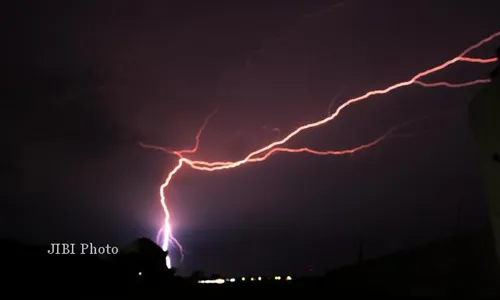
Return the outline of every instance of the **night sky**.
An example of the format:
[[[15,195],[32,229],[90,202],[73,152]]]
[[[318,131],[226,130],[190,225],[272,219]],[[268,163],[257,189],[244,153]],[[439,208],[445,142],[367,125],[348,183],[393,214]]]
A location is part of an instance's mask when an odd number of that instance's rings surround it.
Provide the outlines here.
[[[1,182],[0,235],[35,244],[65,241],[122,245],[142,236],[154,239],[164,217],[157,189],[176,162],[177,157],[139,147],[139,141],[178,149],[192,147],[197,130],[212,111],[218,109],[202,135],[200,152],[194,157],[206,160],[237,160],[301,125],[325,117],[332,98],[341,93],[335,106],[375,88],[385,88],[456,56],[464,49],[500,29],[498,0],[467,1],[445,0],[436,1],[362,0],[340,2],[328,1],[94,1],[4,1],[0,8],[2,93],[0,158]],[[176,176],[168,192],[175,234],[186,250],[185,262],[178,266],[178,253],[171,254],[182,275],[197,270],[227,274],[301,274],[312,264],[315,274],[356,261],[361,240],[367,259],[485,225],[487,220],[474,144],[467,117],[467,105],[481,86],[459,89],[412,87],[361,102],[344,110],[332,123],[296,136],[287,146],[338,150],[369,142],[401,122],[419,120],[399,131],[403,135],[353,155],[321,157],[304,154],[279,154],[264,162],[214,174],[185,168]],[[494,66],[460,63],[425,79],[431,81],[461,82],[486,77]],[[476,57],[493,57],[499,38],[472,53]]]

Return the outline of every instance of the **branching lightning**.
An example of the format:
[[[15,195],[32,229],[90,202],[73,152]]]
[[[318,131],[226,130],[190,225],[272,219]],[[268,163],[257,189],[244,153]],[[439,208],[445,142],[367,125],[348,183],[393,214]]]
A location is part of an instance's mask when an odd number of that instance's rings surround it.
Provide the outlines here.
[[[325,118],[299,127],[284,137],[250,153],[243,159],[236,161],[207,161],[191,159],[185,156],[195,154],[199,147],[201,134],[207,125],[209,120],[215,112],[208,116],[197,134],[194,148],[186,150],[176,150],[140,143],[144,148],[162,151],[177,156],[178,160],[175,166],[169,173],[160,188],[160,199],[165,215],[164,225],[158,233],[157,242],[162,244],[163,250],[168,251],[170,242],[177,247],[183,255],[183,250],[179,242],[173,237],[170,221],[170,213],[167,206],[165,192],[175,175],[185,166],[190,167],[195,170],[211,172],[230,169],[242,166],[249,163],[263,162],[273,155],[281,152],[292,153],[307,153],[315,155],[340,155],[351,154],[375,146],[394,134],[400,128],[409,123],[402,124],[394,127],[378,138],[365,144],[349,149],[323,151],[311,149],[306,147],[300,148],[287,148],[282,146],[301,132],[324,125],[337,118],[342,111],[349,106],[362,101],[376,95],[383,95],[400,88],[412,85],[417,85],[428,88],[436,87],[460,88],[489,82],[489,79],[479,79],[462,83],[450,83],[445,81],[433,83],[428,83],[421,81],[422,77],[438,72],[455,63],[462,62],[486,64],[496,62],[498,58],[477,58],[465,56],[471,51],[500,36],[500,31],[493,34],[468,48],[457,56],[439,65],[417,74],[409,80],[400,82],[383,89],[370,91],[358,97],[349,99],[342,104]],[[166,262],[167,267],[171,268],[170,258],[167,254]]]

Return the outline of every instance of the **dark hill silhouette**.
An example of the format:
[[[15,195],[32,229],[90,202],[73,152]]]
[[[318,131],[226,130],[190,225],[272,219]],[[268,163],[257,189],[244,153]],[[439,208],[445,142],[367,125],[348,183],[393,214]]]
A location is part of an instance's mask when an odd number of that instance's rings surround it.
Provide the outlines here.
[[[48,247],[27,246],[11,240],[0,240],[0,248],[3,255],[0,262],[3,272],[8,275],[2,279],[2,288],[16,288],[20,284],[39,293],[47,292],[53,295],[54,291],[68,290],[77,295],[107,295],[130,294],[135,292],[146,293],[172,293],[182,288],[183,295],[202,292],[207,296],[216,295],[248,295],[251,290],[260,294],[278,290],[282,296],[294,293],[305,288],[310,295],[316,293],[327,294],[331,296],[356,295],[410,295],[463,296],[494,295],[494,274],[496,266],[493,238],[491,232],[484,231],[434,242],[418,247],[331,271],[321,278],[295,278],[290,282],[281,281],[243,282],[229,283],[221,285],[205,285],[195,284],[194,277],[183,279],[174,276],[174,272],[165,268],[165,252],[151,240],[141,238],[122,248],[119,254],[105,258],[91,255],[47,255]]]
[[[120,251],[125,254],[132,254],[143,253],[149,255],[157,256],[161,256],[165,261],[166,253],[162,248],[158,245],[149,239],[144,237],[136,240],[130,244],[126,246],[121,248]]]
[[[380,290],[395,294],[418,294],[447,295],[456,293],[462,295],[469,293],[474,295],[490,292],[496,281],[497,264],[495,255],[493,235],[489,229],[483,231],[437,241],[418,247],[402,251],[379,258],[366,261],[360,264],[344,267],[327,273],[323,280],[338,289],[357,289],[361,288]]]
[[[168,270],[165,265],[165,252],[153,242],[145,238],[141,238],[132,243],[117,254],[105,257],[94,255],[50,255],[46,252],[51,248],[47,246],[28,246],[10,239],[0,240],[1,257],[0,262],[3,273],[9,275],[2,280],[2,286],[16,286],[20,283],[29,283],[32,288],[40,292],[49,292],[63,287],[77,291],[98,289],[102,291],[134,291],[142,287],[147,288],[156,287],[160,281],[163,285],[173,283],[175,279],[173,270]]]
[[[173,278],[175,270],[171,270],[167,269],[165,261],[166,260],[167,252],[162,250],[162,248],[148,238],[140,238],[126,246],[121,248],[118,255],[114,255],[109,257],[113,264],[120,266],[121,271],[126,273],[128,278],[136,279],[143,281],[147,280],[148,282],[155,281],[154,279],[164,281],[169,278]]]

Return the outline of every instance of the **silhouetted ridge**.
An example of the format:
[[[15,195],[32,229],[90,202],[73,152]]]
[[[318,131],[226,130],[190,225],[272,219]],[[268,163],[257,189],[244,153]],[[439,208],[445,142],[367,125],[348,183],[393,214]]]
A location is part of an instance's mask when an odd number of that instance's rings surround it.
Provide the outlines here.
[[[161,247],[149,239],[144,237],[136,240],[130,244],[120,249],[122,253],[126,255],[129,254],[141,254],[151,256],[161,256],[165,257],[166,253]]]

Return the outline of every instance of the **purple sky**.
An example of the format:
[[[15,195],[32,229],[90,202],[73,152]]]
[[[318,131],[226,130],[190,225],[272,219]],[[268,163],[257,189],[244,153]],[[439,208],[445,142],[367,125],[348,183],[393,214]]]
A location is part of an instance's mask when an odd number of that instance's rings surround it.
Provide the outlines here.
[[[5,109],[1,109],[3,202],[0,212],[1,234],[34,243],[64,240],[119,245],[141,236],[154,238],[164,216],[158,201],[158,186],[175,163],[175,157],[139,148],[137,141],[177,148],[191,147],[197,130],[214,107],[218,109],[202,136],[199,158],[207,160],[237,159],[277,138],[276,126],[284,135],[304,123],[325,117],[330,100],[341,91],[338,103],[376,88],[384,88],[449,59],[477,41],[499,30],[497,0],[472,1],[350,1],[328,10],[335,1],[307,1],[302,4],[285,1],[186,1],[88,1],[77,4],[66,1],[1,4],[2,56]],[[288,146],[308,146],[318,149],[342,149],[375,139],[396,124],[429,114],[433,115],[401,130],[413,136],[388,140],[369,150],[351,156],[329,157],[280,153],[264,163],[216,173],[206,173],[185,169],[175,178],[168,193],[175,226],[173,230],[187,252],[184,264],[178,267],[185,274],[197,269],[228,274],[304,273],[308,264],[319,272],[356,261],[362,235],[366,257],[378,256],[457,232],[482,227],[486,221],[475,150],[467,119],[467,104],[480,87],[454,89],[410,87],[351,106],[334,122],[296,137]],[[492,66],[461,63],[429,77],[427,81],[445,80],[457,82],[486,77]],[[472,53],[479,57],[492,57],[499,39]]]

